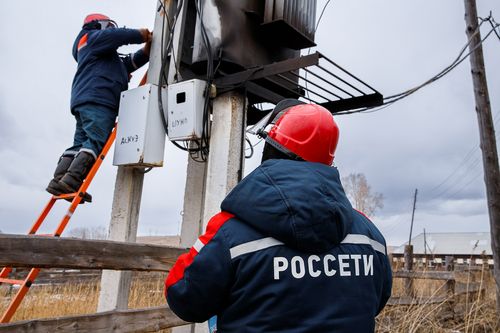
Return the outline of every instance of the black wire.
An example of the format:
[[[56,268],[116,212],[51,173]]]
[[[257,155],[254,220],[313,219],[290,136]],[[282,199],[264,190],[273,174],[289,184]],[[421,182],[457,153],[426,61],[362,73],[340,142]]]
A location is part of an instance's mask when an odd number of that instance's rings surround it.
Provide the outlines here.
[[[153,167],[149,167],[147,168],[146,168],[143,170],[136,168],[135,169],[136,172],[138,173],[145,174],[149,172],[153,169]]]
[[[405,91],[401,93],[386,97],[382,105],[380,106],[368,107],[360,109],[354,110],[336,112],[335,115],[344,115],[358,113],[371,113],[379,111],[384,109],[388,107],[396,102],[401,100],[411,95],[426,86],[440,79],[449,73],[472,54],[477,48],[481,46],[484,42],[491,34],[495,29],[491,29],[483,39],[471,50],[464,56],[462,57],[467,48],[472,41],[472,37],[480,32],[479,28],[481,27],[482,21],[466,44],[462,49],[459,54],[457,58],[448,66],[440,72],[430,79],[421,84],[420,85]]]
[[[254,153],[254,147],[251,142],[249,138],[246,135],[245,137],[245,141],[249,144],[249,148],[245,149],[246,150],[250,149],[250,154],[247,156],[245,153],[245,158],[248,159],[252,157],[253,157]]]
[[[328,0],[323,7],[323,8],[317,22],[314,30],[314,34],[315,34],[319,26],[324,13],[327,7],[331,0]],[[308,72],[306,72],[305,75],[304,80],[305,78],[305,85],[307,98],[309,98],[310,97],[309,92],[307,79],[308,75]],[[311,50],[311,46],[310,48],[308,48],[307,54],[309,55]]]
[[[496,29],[499,27],[500,27],[500,24],[496,23],[496,22],[492,16],[492,14],[490,10],[490,14],[486,19],[482,19],[480,18],[482,20],[487,20],[493,29],[498,39],[500,40],[500,35],[497,31]]]
[[[318,28],[324,13],[327,7],[331,0],[328,0],[325,4],[318,19],[314,32],[314,33],[316,32]]]
[[[203,21],[203,10],[200,0],[195,0],[195,5],[200,24],[200,33],[203,44],[206,50],[207,60],[207,72],[206,77],[207,83],[204,94],[205,99],[202,117],[202,130],[201,137],[198,144],[200,149],[196,151],[196,154],[190,154],[191,158],[198,161],[206,161],[208,157],[209,151],[210,110],[210,91],[215,73],[213,66],[213,55],[209,37]],[[220,61],[218,67],[220,65]]]
[[[163,7],[163,17],[161,39],[161,63],[159,76],[158,81],[158,102],[159,110],[163,126],[165,131],[168,136],[168,125],[167,120],[165,116],[163,103],[162,98],[162,89],[163,83],[167,83],[168,77],[165,70],[166,68],[168,55],[173,42],[173,36],[178,16],[182,7],[184,3],[184,0],[178,1],[174,18],[171,29],[170,28],[169,39],[164,53],[165,18],[167,17],[166,7],[162,4],[159,8],[160,11]]]
[[[163,17],[161,39],[161,62],[159,78],[158,91],[158,104],[162,122],[165,131],[168,136],[168,127],[167,120],[165,117],[163,102],[161,96],[161,90],[163,83],[167,83],[168,77],[166,68],[168,63],[168,59],[169,53],[173,45],[173,38],[176,25],[179,14],[184,4],[184,0],[178,2],[178,3],[174,17],[173,22],[169,21],[165,6],[162,4],[159,6],[158,11],[163,10]],[[166,48],[164,48],[165,22],[166,18],[170,30],[168,43]],[[198,151],[197,149],[192,149],[188,147],[184,147],[174,141],[171,141],[175,146],[182,150],[190,152],[190,153]]]
[[[240,153],[240,168],[238,171],[238,182],[242,180],[243,176],[243,172],[245,160],[245,149],[246,129],[247,101],[247,90],[245,89],[243,94],[244,102],[243,102],[241,131]],[[253,149],[252,151],[252,156],[253,154]]]

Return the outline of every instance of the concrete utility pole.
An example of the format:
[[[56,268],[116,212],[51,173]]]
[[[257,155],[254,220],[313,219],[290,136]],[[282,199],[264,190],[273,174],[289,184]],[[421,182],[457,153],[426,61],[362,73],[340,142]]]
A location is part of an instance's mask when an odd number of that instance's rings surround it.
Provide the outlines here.
[[[120,166],[117,171],[108,239],[118,241],[135,242],[137,233],[138,222],[142,193],[144,175],[143,168],[133,168]],[[128,308],[128,302],[131,280],[131,271],[121,271],[103,270],[101,281],[101,286],[97,310],[99,312]],[[157,83],[161,66],[161,33],[155,33],[151,48],[147,83]],[[167,20],[163,18],[164,10],[159,10],[156,15],[154,31],[161,32],[163,23],[167,36],[169,31],[168,29]]]
[[[213,102],[212,121],[210,132],[210,151],[207,162],[201,163],[188,158],[187,172],[183,210],[180,245],[187,248],[191,247],[202,233],[211,217],[220,211],[220,204],[227,194],[237,185],[243,173],[244,163],[244,133],[246,122],[246,107],[245,96],[233,91],[216,97]],[[178,62],[181,58],[182,39],[187,6],[183,6],[173,37],[173,51]],[[208,332],[208,323],[202,323],[173,328],[174,333],[203,333]],[[175,67],[171,60],[168,76],[168,84],[174,82]]]
[[[476,4],[476,0],[464,0],[465,8],[466,34],[470,41],[469,48],[471,52],[470,59],[476,106],[476,111],[478,119],[480,136],[480,146],[482,151],[483,161],[484,177],[486,188],[491,234],[491,241],[494,263],[494,275],[496,283],[496,292],[497,318],[500,318],[500,175],[497,148],[486,77],[480,31],[478,25],[478,20]]]
[[[213,103],[213,118],[210,137],[210,151],[207,163],[202,164],[190,161],[188,165],[184,209],[191,209],[184,212],[180,243],[184,246],[191,247],[196,239],[204,230],[210,218],[220,211],[220,204],[225,197],[237,184],[243,171],[242,146],[242,138],[244,134],[245,112],[245,96],[233,91],[216,97]],[[191,330],[185,327],[173,329],[175,333],[203,333],[208,332],[208,323],[192,325]],[[201,164],[197,168],[193,168],[193,163]]]

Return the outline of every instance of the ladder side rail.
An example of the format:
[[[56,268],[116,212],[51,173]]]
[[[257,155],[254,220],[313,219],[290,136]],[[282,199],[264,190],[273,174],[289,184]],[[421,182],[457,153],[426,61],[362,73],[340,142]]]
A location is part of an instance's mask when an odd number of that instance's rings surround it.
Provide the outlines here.
[[[38,268],[32,268],[30,272],[24,281],[21,285],[18,291],[14,297],[11,301],[7,309],[0,319],[0,323],[8,323],[15,313],[21,302],[41,270]]]
[[[60,236],[64,230],[73,214],[83,197],[94,177],[101,165],[106,155],[113,144],[116,136],[116,131],[117,127],[115,123],[115,126],[112,131],[106,143],[91,169],[88,174],[83,183],[76,194],[67,212],[60,222],[54,234],[55,237],[60,237]]]
[[[49,236],[59,237],[66,227],[70,219],[83,198],[89,186],[114,142],[116,137],[117,124],[116,122],[102,150],[82,184],[76,193],[64,194],[57,196],[52,196],[43,210],[28,232],[29,235],[35,235],[57,200],[62,199],[74,198],[71,202],[70,206],[60,222],[54,233]],[[19,290],[11,301],[7,309],[0,319],[0,323],[7,323],[12,318],[24,297],[40,272],[40,268],[32,268],[25,280],[15,280],[7,278],[13,267],[4,267],[0,272],[0,284],[7,283],[20,285]],[[147,71],[138,85],[141,86],[145,84],[147,80]]]

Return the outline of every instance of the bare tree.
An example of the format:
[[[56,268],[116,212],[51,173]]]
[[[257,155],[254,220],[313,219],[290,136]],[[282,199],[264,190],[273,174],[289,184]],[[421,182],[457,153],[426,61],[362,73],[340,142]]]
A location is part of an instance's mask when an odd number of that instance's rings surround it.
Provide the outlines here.
[[[363,173],[352,173],[347,176],[342,178],[342,183],[347,196],[355,208],[368,216],[373,216],[376,210],[383,207],[383,195],[380,193],[372,193],[370,185],[368,185],[367,179]]]
[[[74,237],[84,239],[106,239],[107,237],[107,233],[105,228],[101,226],[97,227],[81,227],[73,228],[68,232],[68,236],[70,237]]]

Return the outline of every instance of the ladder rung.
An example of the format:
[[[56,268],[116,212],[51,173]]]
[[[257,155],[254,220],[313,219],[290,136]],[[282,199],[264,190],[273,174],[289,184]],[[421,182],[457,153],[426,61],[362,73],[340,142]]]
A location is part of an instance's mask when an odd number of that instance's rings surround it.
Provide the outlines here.
[[[32,234],[35,236],[41,236],[48,237],[52,237],[55,235],[53,234]]]
[[[20,280],[4,278],[0,278],[0,283],[7,283],[15,285],[21,285],[25,282],[24,280]]]
[[[63,194],[57,196],[53,196],[54,199],[65,199],[72,198],[76,197],[77,193],[77,192],[73,193]]]

